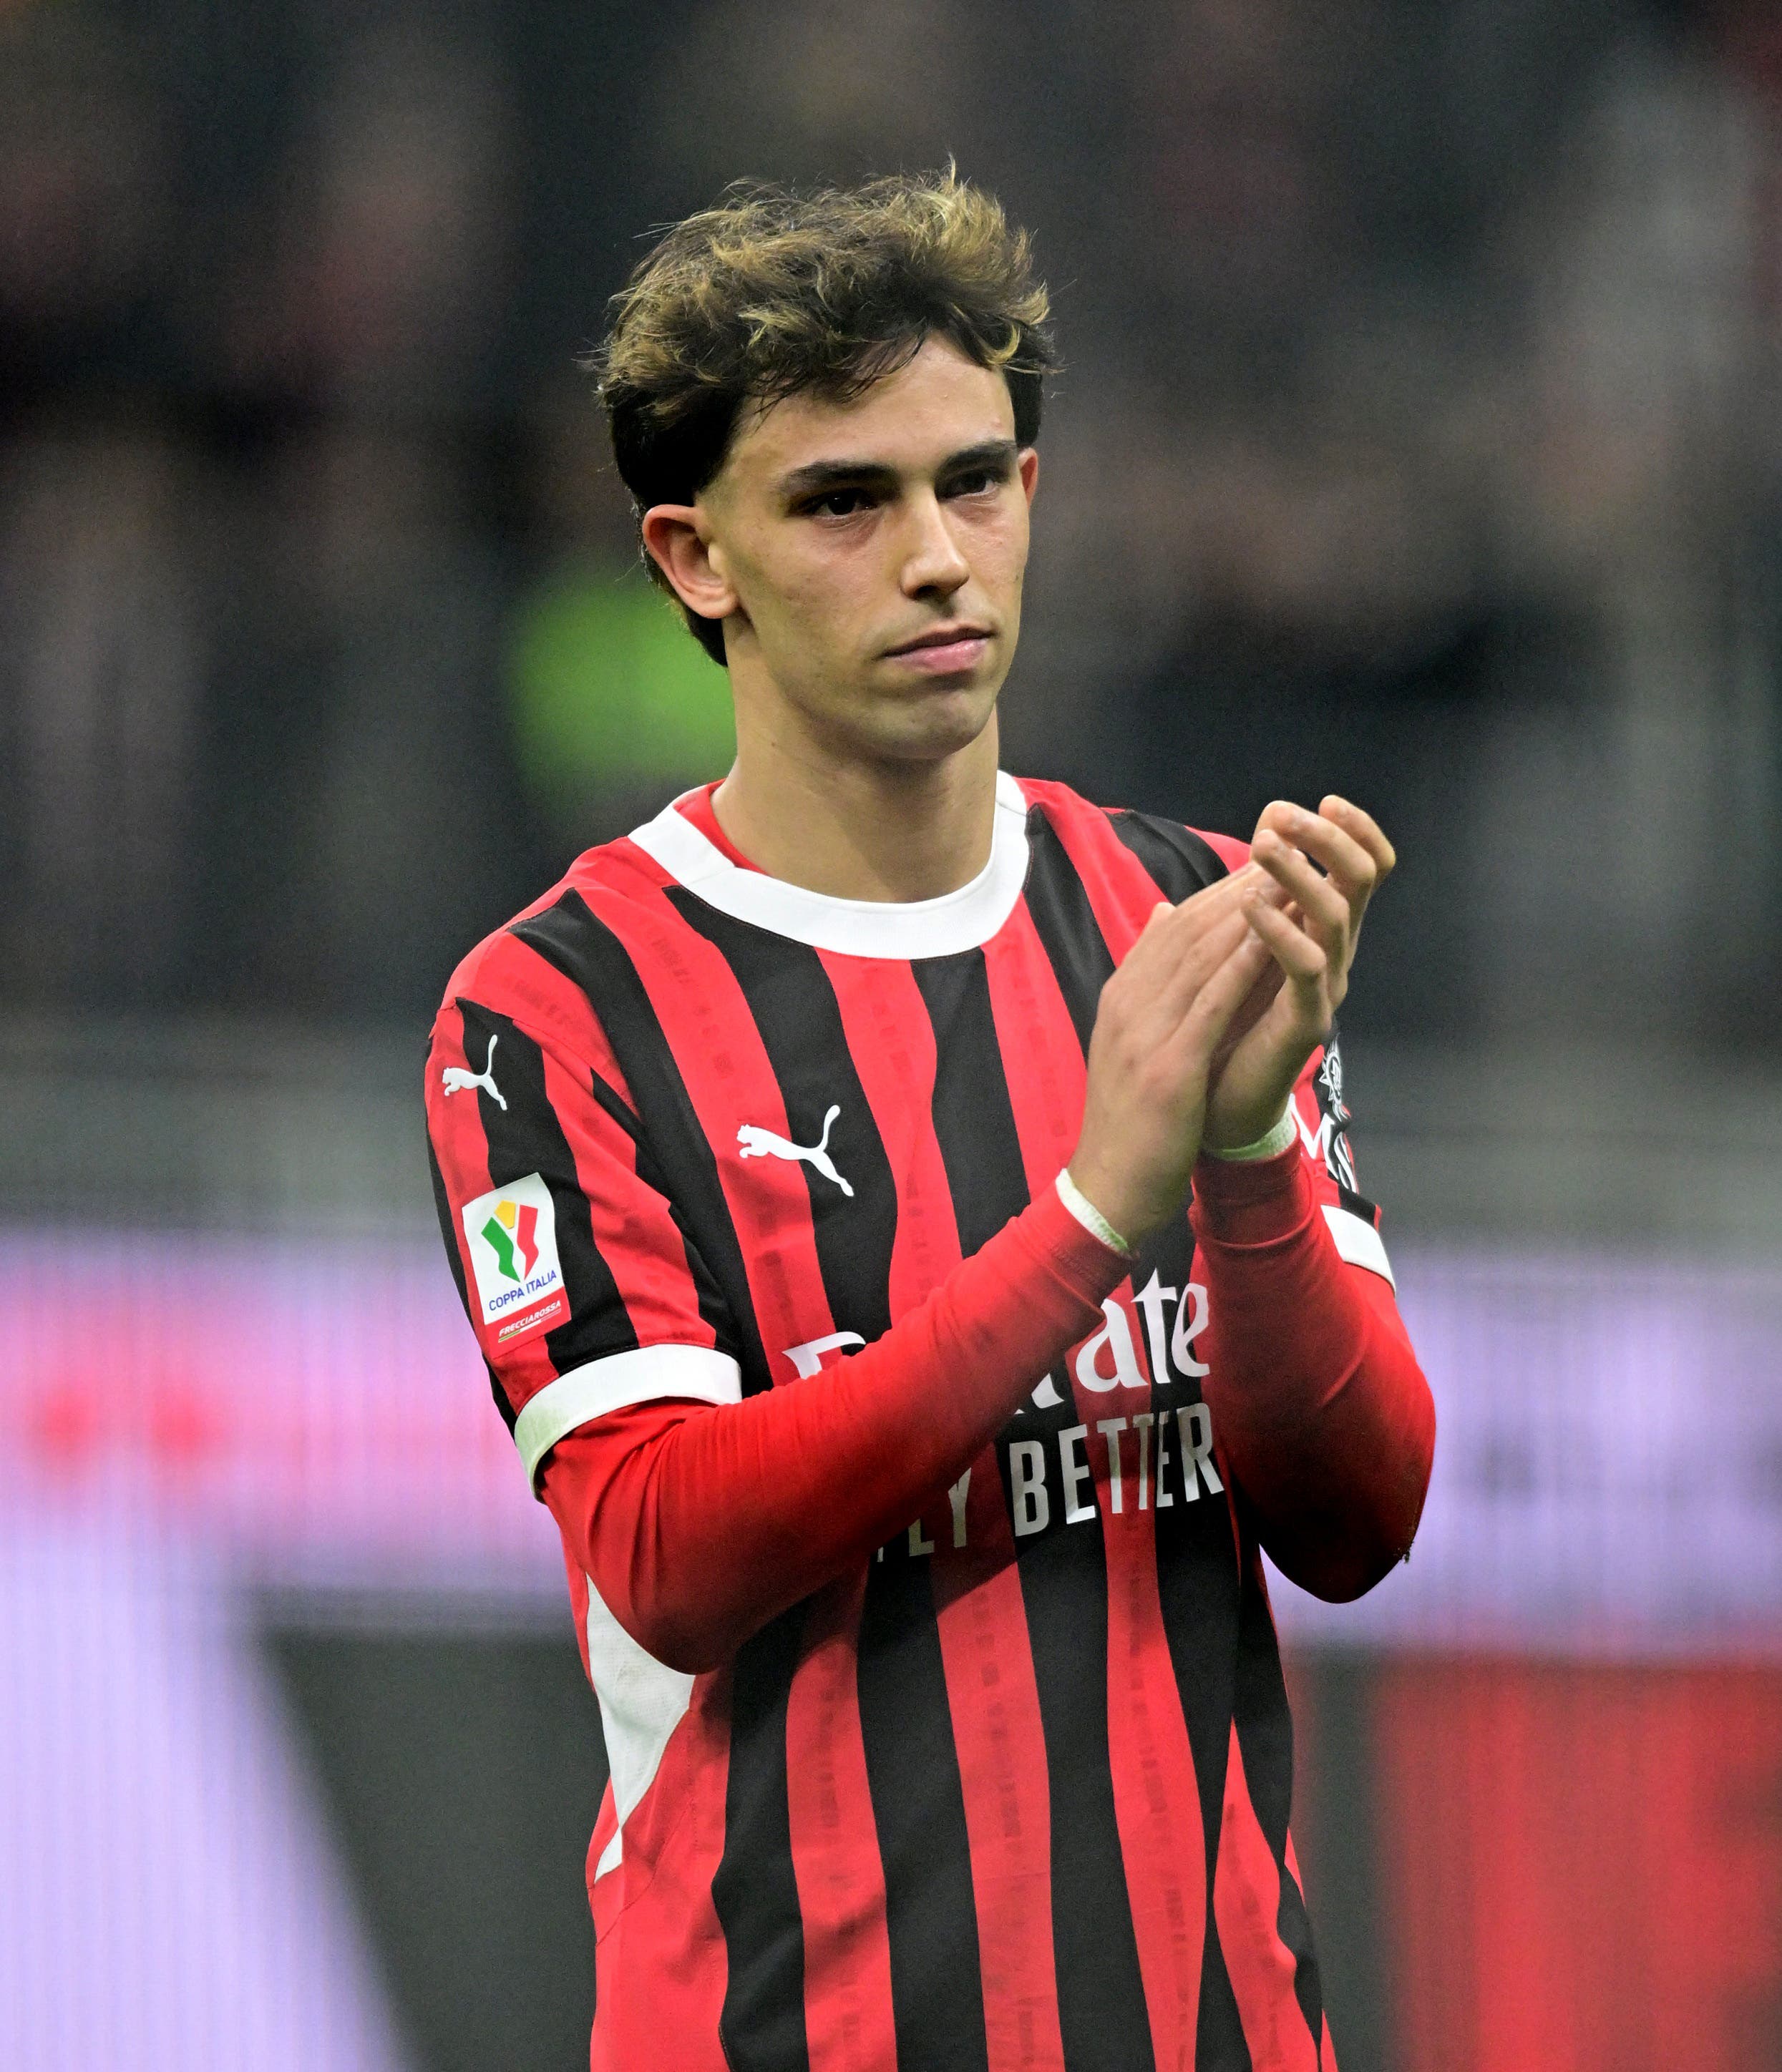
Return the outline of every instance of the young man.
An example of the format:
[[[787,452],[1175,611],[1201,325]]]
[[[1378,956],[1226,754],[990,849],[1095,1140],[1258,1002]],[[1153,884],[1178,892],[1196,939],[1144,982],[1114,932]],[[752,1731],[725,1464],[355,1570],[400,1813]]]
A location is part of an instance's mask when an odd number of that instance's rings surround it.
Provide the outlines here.
[[[1271,806],[1245,847],[998,773],[995,705],[1018,637],[1046,346],[1044,294],[993,201],[949,176],[806,198],[754,190],[671,231],[617,301],[602,391],[652,566],[732,679],[739,748],[733,771],[600,849],[459,968],[435,1025],[426,1086],[439,1211],[454,1269],[527,1471],[557,1521],[612,1772],[587,1864],[599,1957],[592,2064],[620,2072],[1327,2066],[1332,2061],[1288,1826],[1291,1735],[1259,1552],[1325,1597],[1359,1595],[1409,1549],[1432,1458],[1433,1410],[1397,1314],[1376,1211],[1355,1192],[1332,1027],[1368,897],[1393,860],[1374,822],[1346,802]]]

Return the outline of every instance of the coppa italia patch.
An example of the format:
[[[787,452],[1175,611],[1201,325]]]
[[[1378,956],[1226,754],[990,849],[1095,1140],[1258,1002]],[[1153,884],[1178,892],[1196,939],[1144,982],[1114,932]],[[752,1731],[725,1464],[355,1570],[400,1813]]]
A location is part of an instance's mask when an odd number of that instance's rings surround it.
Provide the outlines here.
[[[535,1172],[478,1197],[463,1207],[461,1217],[483,1322],[493,1330],[496,1344],[505,1344],[532,1332],[567,1320],[569,1311],[558,1256],[552,1196],[545,1181]]]

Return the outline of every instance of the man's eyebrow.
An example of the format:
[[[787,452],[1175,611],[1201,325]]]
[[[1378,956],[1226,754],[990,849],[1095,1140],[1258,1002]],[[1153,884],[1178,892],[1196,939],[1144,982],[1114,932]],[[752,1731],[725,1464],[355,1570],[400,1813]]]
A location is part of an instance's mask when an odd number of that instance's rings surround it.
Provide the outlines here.
[[[896,482],[896,471],[882,461],[836,459],[816,462],[793,470],[781,479],[778,486],[781,495],[789,501],[817,492],[854,486],[882,486]]]
[[[845,487],[884,487],[895,485],[897,471],[882,461],[836,459],[813,462],[789,471],[778,483],[780,495],[788,502]],[[1019,450],[1014,439],[994,439],[978,442],[947,456],[936,472],[943,476],[975,469],[1012,470]]]
[[[948,474],[977,471],[1000,470],[1005,472],[1012,471],[1019,456],[1019,449],[1016,440],[1010,438],[984,441],[950,455],[938,472]]]

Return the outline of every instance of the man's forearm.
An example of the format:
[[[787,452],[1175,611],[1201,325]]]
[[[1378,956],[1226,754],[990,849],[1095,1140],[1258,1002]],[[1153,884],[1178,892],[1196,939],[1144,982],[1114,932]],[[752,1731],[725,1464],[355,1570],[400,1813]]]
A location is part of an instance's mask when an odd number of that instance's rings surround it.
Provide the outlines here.
[[[876,1342],[825,1370],[726,1406],[655,1402],[611,1412],[559,1442],[544,1466],[542,1490],[571,1550],[619,1622],[657,1659],[689,1671],[715,1667],[761,1626],[882,1545],[969,1468],[1040,1376],[1101,1318],[1100,1302],[1125,1273],[1127,1263],[1089,1235],[1049,1190]]]
[[[1410,1548],[1434,1461],[1434,1407],[1385,1280],[1341,1260],[1298,1149],[1261,1165],[1233,1166],[1204,1158],[1196,1172],[1193,1217],[1200,1272],[1208,1292],[1206,1392],[1221,1454],[1255,1513],[1261,1540],[1284,1573],[1318,1597],[1342,1601],[1362,1595]]]

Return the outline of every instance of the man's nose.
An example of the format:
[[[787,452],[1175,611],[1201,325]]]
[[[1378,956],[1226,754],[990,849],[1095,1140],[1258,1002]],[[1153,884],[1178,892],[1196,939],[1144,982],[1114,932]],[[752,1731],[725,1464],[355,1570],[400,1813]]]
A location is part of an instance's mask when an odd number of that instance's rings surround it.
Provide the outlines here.
[[[935,591],[950,595],[969,579],[970,568],[955,538],[940,500],[931,493],[912,500],[908,522],[910,531],[906,544],[901,586],[905,594],[913,597]]]

